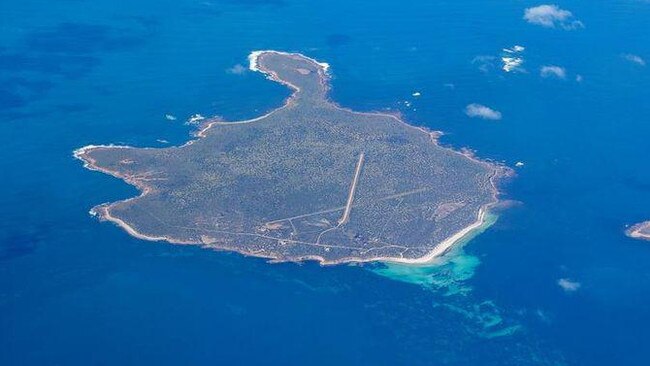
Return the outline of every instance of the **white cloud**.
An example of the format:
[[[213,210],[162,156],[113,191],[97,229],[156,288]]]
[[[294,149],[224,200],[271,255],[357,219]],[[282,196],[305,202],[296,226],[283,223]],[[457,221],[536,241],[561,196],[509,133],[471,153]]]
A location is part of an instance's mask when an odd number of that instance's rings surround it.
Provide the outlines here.
[[[525,50],[525,47],[520,45],[515,45],[510,48],[503,48],[499,56],[487,55],[479,55],[473,58],[471,62],[474,65],[482,72],[487,73],[499,67],[505,72],[525,72],[525,70],[522,66],[524,62],[523,54]]]
[[[474,57],[474,59],[470,62],[474,65],[478,65],[478,69],[483,72],[486,73],[488,72],[495,67],[494,62],[497,58],[495,56],[487,55],[481,55]]]
[[[239,75],[243,74],[249,69],[240,64],[237,64],[232,67],[227,69],[226,72],[230,74]]]
[[[524,62],[524,58],[520,55],[525,51],[525,47],[518,45],[516,45],[511,48],[504,48],[501,59],[503,64],[501,69],[506,72],[522,72],[526,71],[521,67]]]
[[[622,57],[626,60],[630,62],[634,63],[641,66],[645,66],[646,64],[645,60],[641,57],[637,55],[633,54],[623,54]]]
[[[566,77],[566,71],[563,67],[552,65],[545,65],[547,66],[542,66],[540,70],[540,75],[545,78],[549,78],[551,77],[561,79],[565,79]]]
[[[466,115],[472,118],[479,118],[491,120],[499,120],[502,118],[502,114],[500,112],[486,106],[479,104],[473,103],[466,106],[465,111]]]
[[[542,322],[547,323],[547,324],[552,322],[552,319],[550,315],[545,311],[541,309],[537,309],[535,313],[537,313],[536,314]]]
[[[564,291],[569,292],[574,292],[578,290],[581,286],[581,282],[573,281],[567,278],[562,278],[558,280],[558,284]]]
[[[580,21],[574,18],[573,14],[569,11],[560,8],[556,5],[550,5],[546,4],[525,9],[523,17],[527,22],[549,28],[556,28],[558,27],[567,30],[571,30],[580,28],[584,28],[584,24]]]
[[[503,51],[507,53],[514,53],[523,52],[525,49],[525,47],[520,45],[515,45],[511,48],[504,48]]]

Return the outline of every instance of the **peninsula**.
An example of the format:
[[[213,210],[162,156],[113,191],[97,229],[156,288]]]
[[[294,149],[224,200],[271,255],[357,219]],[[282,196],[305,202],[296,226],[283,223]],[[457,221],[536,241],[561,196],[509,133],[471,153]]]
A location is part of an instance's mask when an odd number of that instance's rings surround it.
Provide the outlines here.
[[[639,239],[650,240],[650,221],[645,221],[632,226],[626,231],[626,235],[630,237],[635,239]]]
[[[443,254],[456,242],[480,228],[490,207],[498,202],[496,184],[508,169],[437,144],[437,133],[411,126],[392,114],[355,112],[341,107],[329,99],[329,66],[301,54],[272,51],[255,51],[249,57],[251,70],[263,73],[268,79],[285,85],[294,91],[283,106],[251,120],[228,122],[207,119],[194,140],[182,146],[159,148],[146,148],[106,145],[89,145],[73,152],[88,168],[120,178],[140,189],[140,196],[98,206],[91,210],[101,219],[113,222],[140,239],[195,245],[281,261],[316,260],[323,264],[376,261],[423,263]]]

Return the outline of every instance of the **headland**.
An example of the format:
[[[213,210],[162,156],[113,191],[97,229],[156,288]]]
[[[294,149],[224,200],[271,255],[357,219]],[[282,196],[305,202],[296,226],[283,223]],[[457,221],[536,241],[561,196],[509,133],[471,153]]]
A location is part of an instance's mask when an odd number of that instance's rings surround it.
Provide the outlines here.
[[[510,169],[479,159],[471,154],[440,146],[437,140],[439,133],[410,125],[393,114],[357,112],[341,107],[329,99],[329,65],[299,54],[274,51],[256,51],[249,56],[250,68],[294,91],[282,106],[254,119],[230,122],[207,120],[194,139],[181,146],[156,148],[104,145],[91,145],[76,150],[73,155],[83,161],[85,167],[111,175],[137,187],[142,192],[139,196],[95,207],[91,210],[101,219],[113,222],[134,236],[146,240],[195,245],[281,261],[315,260],[323,264],[382,261],[416,264],[426,263],[444,254],[456,243],[482,228],[490,208],[498,202],[498,182]]]

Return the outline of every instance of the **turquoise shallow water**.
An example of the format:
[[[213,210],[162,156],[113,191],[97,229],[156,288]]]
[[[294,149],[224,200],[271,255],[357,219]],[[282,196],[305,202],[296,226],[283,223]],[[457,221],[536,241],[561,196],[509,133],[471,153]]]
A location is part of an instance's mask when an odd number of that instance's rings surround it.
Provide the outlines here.
[[[650,357],[646,344],[649,336],[650,245],[623,236],[626,225],[650,218],[649,119],[650,68],[624,58],[629,53],[650,60],[649,30],[650,4],[643,1],[559,2],[585,24],[581,29],[544,28],[522,20],[525,8],[540,4],[528,1],[343,2],[272,1],[140,1],[134,2],[10,0],[0,3],[0,142],[3,147],[0,187],[0,364],[7,365],[67,364],[320,364],[579,365],[646,365]],[[289,91],[259,75],[241,70],[251,49],[297,51],[332,64],[333,99],[352,109],[400,111],[411,123],[446,132],[442,144],[475,149],[479,156],[513,165],[522,160],[515,179],[504,186],[505,198],[522,202],[500,213],[498,222],[435,266],[404,272],[403,267],[365,266],[321,267],[313,263],[271,265],[262,260],[186,247],[138,241],[112,225],[95,221],[87,211],[96,204],[132,196],[136,190],[115,179],[84,169],[70,154],[78,147],[93,143],[121,143],[139,146],[163,146],[187,141],[191,128],[183,123],[191,114],[220,115],[229,120],[253,117],[281,104]],[[524,46],[522,72],[503,73],[499,57],[516,44]],[[503,114],[500,121],[469,119],[463,111],[470,102],[490,106]],[[550,64],[566,68],[564,79],[542,77],[539,69]],[[557,285],[560,279],[579,284],[574,292]]]
[[[498,216],[493,213],[487,215],[482,225],[458,240],[452,248],[443,256],[435,258],[428,263],[416,265],[408,265],[397,263],[382,263],[375,266],[370,266],[372,271],[378,274],[395,280],[418,285],[422,287],[438,291],[445,296],[464,295],[471,290],[466,281],[472,278],[476,269],[481,262],[477,256],[465,253],[465,246],[475,238],[497,222]]]

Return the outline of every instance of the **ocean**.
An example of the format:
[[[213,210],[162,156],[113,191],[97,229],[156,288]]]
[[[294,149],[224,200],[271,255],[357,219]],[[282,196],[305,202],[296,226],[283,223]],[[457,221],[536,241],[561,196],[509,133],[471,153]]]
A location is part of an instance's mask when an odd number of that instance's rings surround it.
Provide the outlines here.
[[[269,0],[81,1],[5,0],[0,3],[0,143],[3,147],[0,172],[0,365],[285,364],[406,365],[647,365],[650,361],[650,309],[650,244],[624,236],[627,225],[650,219],[650,104],[647,100],[650,83],[650,43],[650,3],[641,0],[561,1],[553,18],[524,19],[525,9],[544,4],[530,1],[327,1]],[[84,169],[71,151],[85,145],[110,143],[160,147],[185,143],[195,127],[184,123],[194,114],[236,120],[254,117],[282,104],[290,91],[248,70],[247,55],[258,48],[298,52],[331,65],[332,99],[354,110],[399,112],[412,124],[443,132],[442,145],[475,150],[477,156],[512,166],[517,175],[502,186],[503,198],[511,203],[483,233],[458,246],[435,265],[417,268],[380,264],[322,267],[314,263],[276,264],[235,254],[138,240],[112,224],[99,222],[87,213],[96,204],[132,197],[138,191],[118,179]],[[498,120],[470,118],[464,108],[473,103],[488,106],[502,115]],[[505,72],[503,57],[517,58],[515,67]]]

